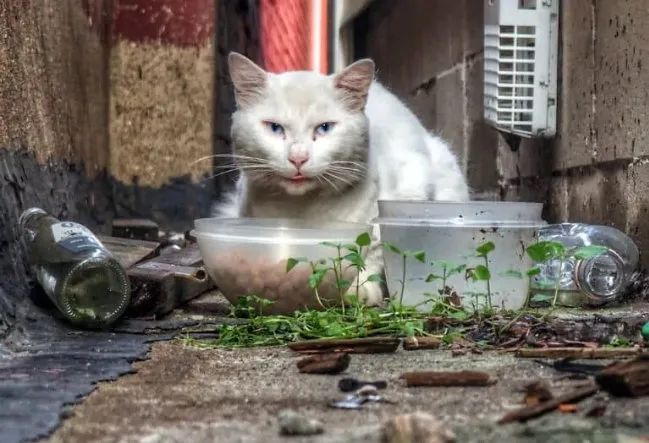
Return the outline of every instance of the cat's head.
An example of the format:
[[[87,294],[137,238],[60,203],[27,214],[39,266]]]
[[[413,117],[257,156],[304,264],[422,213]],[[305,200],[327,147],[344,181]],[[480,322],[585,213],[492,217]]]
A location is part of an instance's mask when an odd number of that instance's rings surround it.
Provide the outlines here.
[[[338,193],[364,179],[366,170],[369,138],[369,124],[364,112],[368,91],[374,77],[374,63],[370,60],[358,61],[337,74],[326,76],[315,72],[297,71],[278,74],[268,73],[240,54],[231,53],[229,57],[230,75],[234,86],[237,109],[232,118],[232,137],[234,144],[234,158],[250,183],[271,191],[299,196],[315,191]]]

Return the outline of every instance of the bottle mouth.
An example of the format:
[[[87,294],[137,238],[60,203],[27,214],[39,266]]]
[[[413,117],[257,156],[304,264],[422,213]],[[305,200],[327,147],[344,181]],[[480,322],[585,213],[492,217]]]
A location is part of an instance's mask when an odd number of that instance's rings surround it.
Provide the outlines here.
[[[46,211],[40,208],[34,207],[33,207],[23,211],[23,212],[19,217],[18,222],[21,227],[22,228],[26,227],[25,226],[31,218],[32,217],[37,214],[46,215],[47,213]]]
[[[614,251],[609,249],[608,251],[598,256],[583,260],[578,261],[574,269],[575,277],[575,281],[579,289],[585,293],[591,301],[600,304],[613,300],[621,293],[625,281],[624,260]]]

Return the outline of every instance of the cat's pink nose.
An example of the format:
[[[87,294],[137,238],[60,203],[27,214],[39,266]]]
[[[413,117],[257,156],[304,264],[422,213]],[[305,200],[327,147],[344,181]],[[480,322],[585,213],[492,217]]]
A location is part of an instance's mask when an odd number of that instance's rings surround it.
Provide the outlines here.
[[[309,158],[308,154],[297,153],[295,154],[290,154],[288,157],[289,162],[291,163],[299,170],[301,166],[309,160]]]

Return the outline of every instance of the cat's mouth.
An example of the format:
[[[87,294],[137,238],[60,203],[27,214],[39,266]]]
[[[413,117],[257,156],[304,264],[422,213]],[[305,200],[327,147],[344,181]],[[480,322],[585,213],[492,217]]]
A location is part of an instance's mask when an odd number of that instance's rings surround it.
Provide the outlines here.
[[[294,183],[301,183],[310,180],[310,178],[299,173],[288,179],[289,180]]]

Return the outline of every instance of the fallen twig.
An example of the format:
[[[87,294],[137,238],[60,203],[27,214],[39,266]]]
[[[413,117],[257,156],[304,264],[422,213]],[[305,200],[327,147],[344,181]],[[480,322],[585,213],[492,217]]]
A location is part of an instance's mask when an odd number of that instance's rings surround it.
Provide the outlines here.
[[[298,371],[302,373],[319,374],[337,374],[347,369],[350,362],[350,358],[348,354],[344,353],[330,353],[328,354],[321,354],[309,356],[302,359],[297,362]]]
[[[525,407],[509,412],[498,421],[499,424],[504,424],[519,421],[523,422],[535,417],[539,416],[556,409],[562,404],[572,404],[584,399],[596,393],[599,388],[594,384],[585,386],[563,395],[555,397],[537,405]]]
[[[633,360],[624,362],[616,363],[604,369],[596,376],[596,380],[602,389],[616,396],[624,396],[635,397],[649,395],[649,356],[643,356]]]
[[[439,337],[423,336],[418,337],[408,337],[404,339],[403,346],[404,350],[414,350],[433,349],[437,349],[442,345],[442,341]]]
[[[628,357],[635,356],[641,353],[640,348],[633,347],[623,348],[598,348],[576,347],[554,347],[552,348],[522,348],[517,352],[516,356],[522,358],[535,358],[558,359],[566,358],[583,359],[602,359],[622,357]]]
[[[425,386],[439,387],[448,386],[488,386],[496,383],[497,379],[488,373],[475,371],[437,372],[428,371],[426,372],[410,372],[402,374],[400,378],[405,379],[406,386],[410,387]]]
[[[400,343],[400,339],[392,337],[365,337],[367,338],[345,339],[325,339],[311,340],[289,343],[287,346],[294,351],[305,354],[314,354],[335,352],[354,353],[390,353],[395,352]]]

